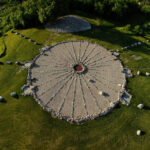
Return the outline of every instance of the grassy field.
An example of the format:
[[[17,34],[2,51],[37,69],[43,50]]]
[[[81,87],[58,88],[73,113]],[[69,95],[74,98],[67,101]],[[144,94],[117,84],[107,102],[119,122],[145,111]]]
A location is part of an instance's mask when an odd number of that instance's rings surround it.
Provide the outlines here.
[[[150,77],[140,76],[136,76],[128,80],[127,89],[133,96],[130,106],[119,105],[119,106],[106,116],[98,118],[94,120],[86,122],[80,125],[70,124],[65,121],[60,120],[56,118],[52,118],[50,114],[42,109],[35,101],[32,97],[25,97],[21,96],[21,88],[26,82],[27,70],[21,70],[19,66],[15,65],[7,65],[5,61],[13,61],[11,62],[19,61],[32,60],[39,52],[41,45],[37,46],[32,43],[29,43],[27,39],[24,39],[12,33],[8,32],[4,38],[6,46],[6,55],[0,59],[0,61],[4,62],[4,65],[0,65],[0,95],[6,98],[6,103],[0,103],[0,150],[117,150],[150,150]],[[58,42],[74,40],[88,40],[102,45],[106,48],[115,50],[120,49],[124,46],[131,44],[137,41],[145,41],[147,44],[124,51],[122,49],[120,58],[125,66],[131,68],[134,74],[140,69],[143,73],[150,70],[150,45],[143,37],[135,36],[130,33],[125,32],[122,28],[104,20],[88,18],[86,18],[92,25],[92,30],[73,34],[61,34],[55,33],[39,28],[35,28],[23,30],[17,30],[21,33],[44,45],[52,45]],[[14,90],[19,94],[19,98],[14,100],[10,95]],[[135,106],[140,103],[144,103],[147,109],[140,110]],[[146,132],[143,136],[137,136],[135,132],[140,129]],[[138,56],[139,59],[134,59]]]

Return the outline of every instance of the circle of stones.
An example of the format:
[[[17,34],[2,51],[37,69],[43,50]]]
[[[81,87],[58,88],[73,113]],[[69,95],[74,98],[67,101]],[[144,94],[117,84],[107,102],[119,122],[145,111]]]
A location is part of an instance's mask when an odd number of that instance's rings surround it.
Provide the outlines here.
[[[68,121],[75,122],[80,122],[90,120],[95,118],[106,114],[113,109],[120,99],[120,93],[124,91],[126,81],[125,76],[123,72],[123,67],[121,63],[111,52],[107,50],[102,46],[85,41],[71,41],[59,43],[51,47],[35,58],[31,67],[29,70],[28,79],[30,85],[36,87],[33,93],[35,99],[45,110],[50,111],[52,115]],[[79,72],[74,69],[75,65],[79,65]],[[81,71],[81,67],[83,67]]]

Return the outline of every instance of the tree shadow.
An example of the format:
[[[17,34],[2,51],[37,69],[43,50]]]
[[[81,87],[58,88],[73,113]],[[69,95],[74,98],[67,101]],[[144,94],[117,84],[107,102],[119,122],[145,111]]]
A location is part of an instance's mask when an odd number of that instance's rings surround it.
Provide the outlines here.
[[[125,33],[118,30],[111,26],[103,25],[98,26],[94,24],[90,24],[92,25],[92,29],[87,31],[81,32],[71,33],[74,35],[85,37],[95,41],[98,40],[111,43],[111,44],[123,47],[139,42],[139,40],[135,39],[132,37],[130,36],[134,34]],[[137,47],[132,47],[128,50],[124,50],[127,51],[142,52],[142,53],[150,55],[150,51],[148,50],[149,44],[148,46],[145,42],[144,45],[140,45]],[[142,47],[142,51],[141,49]]]

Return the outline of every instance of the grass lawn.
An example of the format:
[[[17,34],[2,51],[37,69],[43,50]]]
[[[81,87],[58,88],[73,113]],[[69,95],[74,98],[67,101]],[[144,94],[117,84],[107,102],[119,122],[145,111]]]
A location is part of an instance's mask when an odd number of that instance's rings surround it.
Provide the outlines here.
[[[5,64],[0,66],[0,96],[5,97],[7,103],[0,103],[0,150],[117,150],[115,149],[124,150],[149,150],[150,146],[150,77],[140,76],[136,76],[128,80],[127,89],[133,96],[130,106],[119,105],[119,106],[106,116],[98,118],[94,120],[86,122],[80,125],[70,124],[68,122],[52,118],[50,114],[42,109],[35,101],[32,97],[25,97],[21,96],[21,88],[26,82],[27,70],[21,70],[19,66],[15,65],[8,65],[4,62],[11,61],[13,62],[18,61],[32,60],[39,52],[40,45],[38,46],[31,43],[26,39],[21,38],[13,33],[8,32],[4,38],[7,50],[6,51],[6,55],[0,59]],[[115,50],[120,49],[124,46],[131,44],[137,41],[145,41],[147,44],[124,51],[122,49],[120,58],[125,66],[131,68],[135,75],[137,70],[139,70],[143,73],[150,72],[150,44],[142,37],[138,36],[138,37],[124,31],[123,29],[103,20],[89,18],[85,18],[92,24],[92,30],[73,34],[61,34],[55,33],[42,29],[34,28],[23,30],[17,30],[21,33],[44,45],[52,45],[59,42],[74,40],[88,40],[102,45],[106,48]],[[19,98],[14,100],[10,95],[14,90],[19,94]],[[140,103],[144,103],[147,109],[139,110],[136,106]],[[135,131],[140,129],[146,132],[143,136],[137,136]],[[136,60],[132,55],[139,56],[140,59]]]

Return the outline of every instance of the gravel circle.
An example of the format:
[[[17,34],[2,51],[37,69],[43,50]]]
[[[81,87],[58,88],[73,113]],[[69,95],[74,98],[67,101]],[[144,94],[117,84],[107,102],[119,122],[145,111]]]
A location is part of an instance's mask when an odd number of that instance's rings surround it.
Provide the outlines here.
[[[51,47],[35,58],[31,67],[29,70],[28,79],[30,81],[30,85],[37,87],[33,95],[37,102],[46,110],[52,113],[52,115],[56,116],[62,119],[73,122],[80,122],[94,119],[95,118],[106,114],[111,111],[120,100],[120,93],[124,91],[125,86],[126,82],[125,74],[123,72],[123,67],[120,61],[109,51],[102,46],[85,41],[71,41],[67,42],[63,42],[55,45]]]

